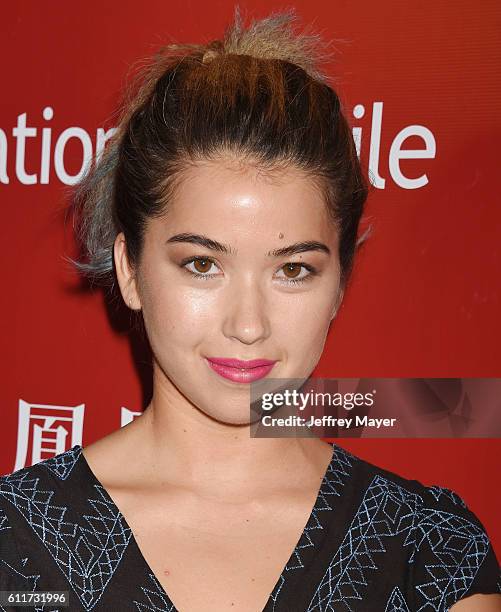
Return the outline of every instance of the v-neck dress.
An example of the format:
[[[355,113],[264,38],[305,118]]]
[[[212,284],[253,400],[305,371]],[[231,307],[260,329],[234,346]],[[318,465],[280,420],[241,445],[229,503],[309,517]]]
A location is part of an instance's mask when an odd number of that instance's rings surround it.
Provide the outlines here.
[[[488,536],[481,522],[455,491],[435,485],[428,486],[380,468],[333,444],[331,458],[306,525],[263,610],[258,612],[398,612],[445,611],[459,599],[475,593],[501,593],[500,567]],[[1,610],[15,611],[74,612],[178,612],[143,556],[125,519],[86,461],[81,445],[74,445],[70,450],[0,478],[0,591],[69,591],[68,607],[47,604],[33,607],[0,606]]]

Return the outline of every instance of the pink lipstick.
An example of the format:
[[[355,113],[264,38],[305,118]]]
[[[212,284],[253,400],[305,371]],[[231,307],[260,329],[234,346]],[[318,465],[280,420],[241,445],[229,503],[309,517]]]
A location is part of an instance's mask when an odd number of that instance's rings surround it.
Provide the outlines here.
[[[238,359],[226,358],[207,357],[206,360],[211,369],[221,376],[234,382],[245,383],[249,383],[264,377],[271,371],[276,361],[264,359],[259,359],[243,361]]]

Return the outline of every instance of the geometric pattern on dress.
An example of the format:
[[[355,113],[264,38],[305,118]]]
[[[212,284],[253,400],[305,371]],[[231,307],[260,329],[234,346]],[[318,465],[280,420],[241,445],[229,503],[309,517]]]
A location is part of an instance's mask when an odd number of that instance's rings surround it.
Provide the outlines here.
[[[43,544],[73,589],[85,610],[91,611],[99,601],[115,572],[130,541],[131,531],[124,523],[123,518],[107,497],[105,490],[99,485],[95,484],[96,496],[87,500],[90,512],[82,516],[82,525],[64,519],[69,508],[51,503],[54,491],[39,488],[40,478],[32,476],[32,472],[23,468],[9,475],[0,477],[0,495],[14,506]],[[67,461],[60,462],[60,466],[72,466],[73,456]],[[60,473],[64,475],[64,468]]]
[[[411,612],[407,604],[403,595],[398,586],[395,586],[389,598],[384,612]]]
[[[65,480],[67,479],[78,460],[82,451],[82,446],[77,445],[63,453],[39,462],[38,465],[39,465],[48,469],[53,473],[61,480]]]
[[[429,611],[444,612],[468,590],[489,550],[489,538],[481,527],[462,516],[432,508],[425,507],[422,497],[377,474],[367,490],[341,546],[334,556],[311,601],[307,612],[335,610],[333,605],[337,603],[336,610],[344,609],[353,612],[352,604],[363,599],[363,592],[367,590],[369,574],[378,570],[377,557],[386,552],[383,538],[401,535],[404,539],[403,546],[414,545],[408,563],[413,562],[418,552],[422,551],[432,562],[423,564],[429,580],[415,586],[418,602],[416,612]],[[448,493],[434,490],[438,496]]]
[[[279,595],[287,578],[291,571],[304,567],[301,555],[307,550],[315,546],[312,536],[316,530],[323,530],[319,515],[320,513],[334,510],[334,498],[339,497],[352,469],[353,463],[359,459],[341,447],[337,446],[333,450],[333,458],[324,475],[312,512],[297,544],[288,562],[280,576],[270,598],[274,611],[277,604]]]
[[[433,554],[432,562],[424,565],[429,580],[416,585],[418,596],[418,611],[445,611],[468,590],[488,552],[490,543],[488,536],[481,527],[462,516],[439,510],[423,507],[420,512],[420,519],[416,527],[416,550],[429,548]]]
[[[134,600],[133,602],[136,606],[138,611],[143,612],[147,611],[152,612],[171,612],[175,611],[175,607],[166,597],[166,593],[154,574],[150,573],[148,575],[153,584],[153,588],[140,586],[149,603],[145,603]]]
[[[344,610],[354,611],[353,605],[363,599],[363,592],[367,590],[369,574],[378,570],[376,560],[377,556],[385,553],[384,538],[403,534],[404,538],[403,546],[414,545],[414,528],[418,515],[418,510],[423,498],[419,496],[377,474],[368,487],[343,541],[333,557],[313,597],[306,612]]]
[[[445,497],[456,505],[460,505],[464,508],[467,508],[466,504],[460,496],[455,492],[447,488],[438,486],[439,485],[434,485],[430,487],[427,487],[428,491],[432,494],[437,501],[439,501],[441,496]]]
[[[290,560],[291,561],[284,569],[288,571],[305,567],[301,558],[302,551],[315,545],[310,535],[317,530],[324,530],[319,517],[319,513],[333,510],[334,506],[333,502],[335,497],[340,497],[344,485],[349,476],[355,457],[344,449],[337,447],[335,453],[334,459],[329,465],[323,478],[316,501],[306,526]]]

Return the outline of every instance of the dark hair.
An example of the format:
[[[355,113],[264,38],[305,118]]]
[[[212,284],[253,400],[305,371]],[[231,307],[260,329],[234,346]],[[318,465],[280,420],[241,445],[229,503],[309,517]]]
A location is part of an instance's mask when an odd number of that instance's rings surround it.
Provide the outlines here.
[[[345,287],[351,272],[357,241],[357,231],[368,192],[349,125],[342,111],[338,96],[319,67],[330,59],[325,42],[308,28],[297,34],[291,28],[297,17],[292,9],[271,15],[244,28],[237,6],[233,23],[222,39],[203,44],[171,44],[163,47],[140,75],[140,86],[124,105],[116,131],[100,159],[95,161],[75,190],[72,206],[75,230],[86,261],[70,261],[93,282],[114,285],[113,243],[118,233],[125,232],[128,259],[133,267],[140,260],[146,221],[165,212],[185,169],[198,160],[213,159],[226,152],[270,172],[292,165],[308,173],[322,191],[330,217],[339,231],[339,255],[341,267],[341,288]]]

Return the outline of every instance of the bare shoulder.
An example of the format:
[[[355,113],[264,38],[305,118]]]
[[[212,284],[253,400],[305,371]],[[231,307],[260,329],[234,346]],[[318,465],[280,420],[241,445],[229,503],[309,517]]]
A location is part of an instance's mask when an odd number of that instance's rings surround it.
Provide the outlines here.
[[[475,594],[459,600],[448,609],[452,612],[501,612],[501,595],[497,594]]]

